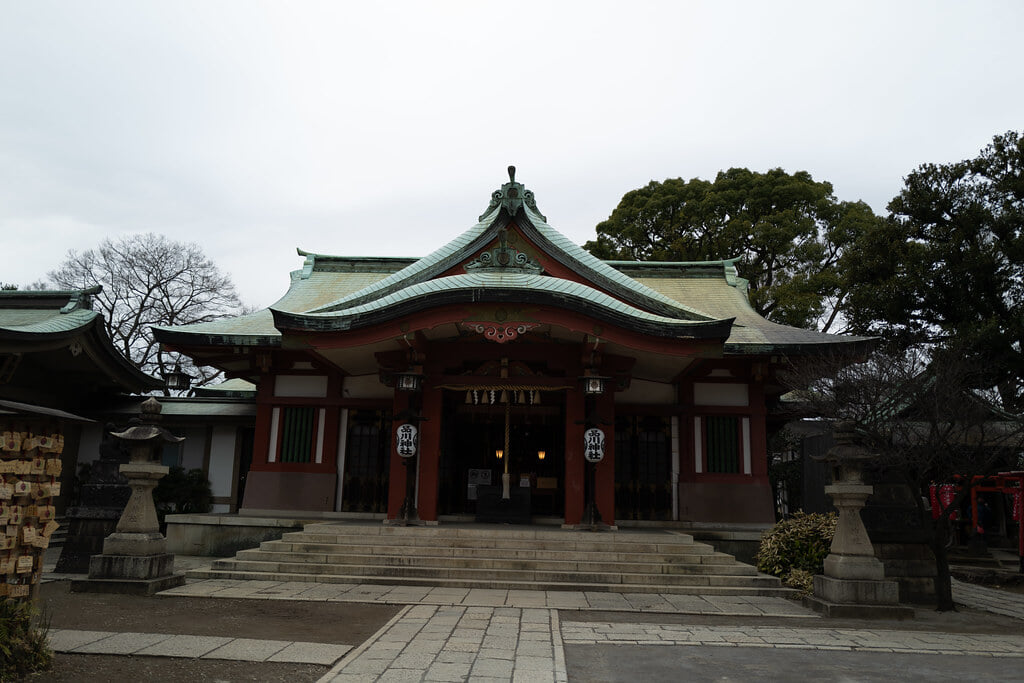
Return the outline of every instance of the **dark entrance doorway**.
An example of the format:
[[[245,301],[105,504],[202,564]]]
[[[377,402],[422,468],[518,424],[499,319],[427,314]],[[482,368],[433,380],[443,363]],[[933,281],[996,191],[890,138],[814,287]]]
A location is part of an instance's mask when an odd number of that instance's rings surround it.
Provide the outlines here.
[[[615,514],[617,519],[628,520],[670,520],[672,515],[671,466],[671,430],[669,418],[660,416],[621,415],[616,417],[615,436]]]
[[[468,402],[464,391],[445,391],[444,396],[441,453],[439,467],[439,515],[476,514],[480,487],[490,485],[500,488],[507,463],[511,487],[529,490],[531,515],[564,517],[564,401],[562,392],[544,392],[544,403],[517,402],[507,406],[509,425],[509,447],[505,453],[505,432],[506,404],[501,402],[501,392],[496,392],[492,400],[490,392],[479,392],[476,403],[471,396]]]
[[[391,416],[389,411],[354,409],[349,412],[340,511],[382,513],[387,511],[391,428]]]

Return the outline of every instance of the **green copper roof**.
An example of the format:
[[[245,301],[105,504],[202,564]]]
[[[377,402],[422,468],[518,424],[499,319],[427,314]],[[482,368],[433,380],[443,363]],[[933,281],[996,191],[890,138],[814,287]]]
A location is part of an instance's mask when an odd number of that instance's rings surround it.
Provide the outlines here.
[[[345,330],[357,325],[365,319],[378,320],[392,318],[411,310],[421,310],[429,301],[469,303],[504,299],[515,300],[530,300],[540,303],[552,303],[573,308],[593,308],[599,317],[603,315],[620,323],[635,326],[644,322],[645,331],[663,336],[725,336],[728,332],[728,321],[697,321],[666,317],[641,310],[582,283],[527,272],[510,270],[476,270],[464,275],[448,276],[410,285],[400,290],[364,304],[339,311],[313,312],[305,315],[275,312],[277,326],[290,329]]]
[[[80,290],[50,290],[28,291],[16,290],[0,291],[0,330],[12,334],[37,335],[59,335],[84,330],[101,318],[99,313],[91,310],[91,297],[101,291],[100,287]]]
[[[754,312],[747,299],[747,282],[736,273],[735,260],[684,263],[601,261],[554,229],[538,209],[533,193],[517,182],[511,167],[509,182],[493,193],[489,204],[477,223],[443,246],[421,259],[386,257],[345,257],[299,252],[305,259],[302,270],[294,271],[288,292],[268,310],[239,318],[177,328],[156,328],[158,340],[210,344],[280,344],[281,330],[346,330],[407,314],[424,306],[477,301],[471,293],[480,292],[494,300],[560,304],[661,336],[686,336],[686,328],[701,337],[713,330],[728,330],[726,353],[759,353],[865,341],[861,338],[831,335],[774,324]],[[587,285],[546,274],[536,260],[507,247],[503,237],[513,226],[545,257],[578,274]],[[504,257],[519,259],[503,265],[497,262]]]
[[[148,391],[162,386],[163,382],[143,373],[115,348],[106,331],[104,319],[99,312],[91,310],[92,297],[103,290],[100,286],[80,290],[0,291],[0,353],[18,354],[31,359],[31,363],[20,363],[17,372],[40,369],[60,378],[61,387],[84,387],[89,390],[110,389],[133,391]],[[24,386],[32,384],[26,380]]]

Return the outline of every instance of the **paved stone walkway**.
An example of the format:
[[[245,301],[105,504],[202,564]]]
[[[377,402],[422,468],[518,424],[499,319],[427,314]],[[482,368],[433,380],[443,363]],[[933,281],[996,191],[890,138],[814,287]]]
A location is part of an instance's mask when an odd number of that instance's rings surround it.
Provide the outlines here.
[[[567,622],[560,628],[565,645],[615,644],[620,645],[698,645],[707,646],[789,648],[824,650],[928,654],[945,654],[1024,658],[1024,635],[986,635],[877,629],[844,629],[794,627],[732,626]]]
[[[209,579],[197,581],[159,593],[165,596],[331,601],[394,604],[413,604],[445,606],[535,608],[732,616],[818,618],[817,614],[786,598],[754,596],[698,596],[673,594],[506,590],[354,584]]]
[[[51,630],[51,644],[60,652],[187,657],[304,663],[333,666],[320,682],[401,681],[566,682],[565,646],[603,645],[636,646],[661,645],[788,649],[909,654],[968,655],[997,658],[1024,658],[1024,636],[910,631],[868,628],[829,628],[829,621],[785,598],[746,596],[689,596],[662,594],[464,589],[362,584],[342,584],[211,579],[195,581],[159,594],[167,596],[356,602],[407,605],[391,621],[360,646],[182,635]],[[559,622],[559,610],[792,618],[792,627],[747,625],[723,626],[644,623]],[[954,597],[957,603],[1024,620],[1024,596],[954,581]]]
[[[565,683],[567,676],[557,610],[544,609],[438,606],[419,605],[406,608],[369,641],[346,657],[321,679],[321,683],[349,683],[379,681],[460,681],[531,683]]]
[[[206,636],[147,633],[126,633],[61,629],[50,629],[49,636],[51,647],[58,652],[81,654],[132,655],[233,660],[256,662],[280,662],[306,664],[332,665],[353,648],[348,645]]]
[[[953,596],[956,603],[990,612],[1024,620],[1024,595],[963,582],[953,579]]]

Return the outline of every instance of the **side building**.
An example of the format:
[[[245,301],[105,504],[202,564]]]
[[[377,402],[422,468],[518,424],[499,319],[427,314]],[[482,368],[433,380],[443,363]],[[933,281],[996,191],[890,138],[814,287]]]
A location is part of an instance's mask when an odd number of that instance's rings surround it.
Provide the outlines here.
[[[76,505],[78,467],[98,459],[108,424],[123,426],[138,413],[146,394],[161,390],[165,382],[143,373],[116,348],[106,332],[102,315],[93,308],[93,298],[102,291],[99,286],[83,290],[0,291],[0,432],[30,432],[38,434],[61,434],[63,441],[61,481],[63,494],[54,499],[59,516],[69,504]],[[163,424],[186,441],[168,447],[163,454],[163,464],[202,469],[213,486],[213,512],[235,512],[242,497],[251,454],[255,417],[255,393],[247,383],[235,381],[208,388],[197,388],[192,398],[161,397]]]
[[[256,385],[256,413],[252,463],[241,504],[242,512],[362,513],[427,522],[484,518],[496,510],[526,512],[530,518],[579,526],[591,501],[604,522],[677,522],[762,525],[774,522],[774,505],[766,467],[771,405],[784,390],[775,374],[788,363],[823,352],[858,353],[867,340],[786,327],[765,320],[748,305],[746,286],[731,261],[688,263],[605,262],[596,258],[552,228],[513,172],[474,226],[423,259],[329,256],[299,251],[306,260],[283,297],[270,308],[233,319],[153,330],[162,345]]]

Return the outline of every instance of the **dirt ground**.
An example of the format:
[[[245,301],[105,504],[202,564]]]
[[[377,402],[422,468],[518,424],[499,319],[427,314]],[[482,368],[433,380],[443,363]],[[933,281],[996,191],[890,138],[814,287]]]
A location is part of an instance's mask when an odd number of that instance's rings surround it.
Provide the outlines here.
[[[70,593],[68,581],[41,584],[39,601],[42,618],[49,618],[51,628],[129,632],[205,635],[358,645],[366,640],[400,610],[399,606],[353,603],[172,597],[140,597],[112,594]],[[168,683],[202,681],[233,682],[237,681],[298,682],[316,680],[329,670],[326,666],[167,658],[56,654],[53,670],[24,679],[32,683],[63,683],[159,681]]]

